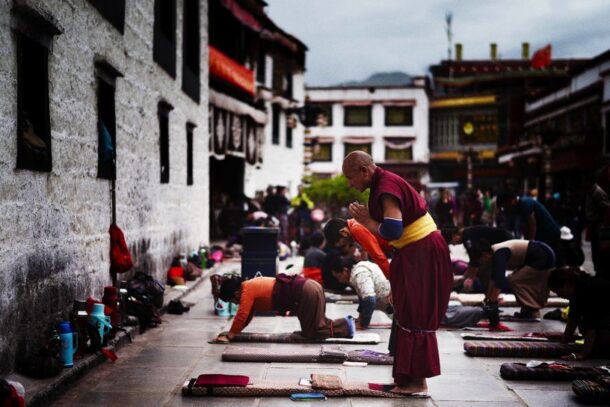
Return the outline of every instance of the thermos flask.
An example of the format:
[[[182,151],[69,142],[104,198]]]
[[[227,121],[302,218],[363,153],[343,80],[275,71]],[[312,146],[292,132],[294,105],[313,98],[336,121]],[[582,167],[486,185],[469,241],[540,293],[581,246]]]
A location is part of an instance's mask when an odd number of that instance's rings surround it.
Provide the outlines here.
[[[73,357],[77,350],[78,342],[78,334],[74,332],[71,324],[67,321],[63,321],[58,325],[59,334],[61,342],[61,357],[64,363],[64,367],[73,367]]]

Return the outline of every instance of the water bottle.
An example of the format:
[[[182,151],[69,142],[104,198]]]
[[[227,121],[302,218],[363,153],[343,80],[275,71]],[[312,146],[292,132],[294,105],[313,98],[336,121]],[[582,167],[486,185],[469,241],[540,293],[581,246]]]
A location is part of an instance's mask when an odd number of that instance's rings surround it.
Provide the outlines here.
[[[73,367],[73,357],[77,350],[78,340],[78,334],[74,332],[71,324],[67,321],[63,321],[58,325],[60,339],[61,343],[61,352],[60,350],[61,357],[64,363],[64,367]]]

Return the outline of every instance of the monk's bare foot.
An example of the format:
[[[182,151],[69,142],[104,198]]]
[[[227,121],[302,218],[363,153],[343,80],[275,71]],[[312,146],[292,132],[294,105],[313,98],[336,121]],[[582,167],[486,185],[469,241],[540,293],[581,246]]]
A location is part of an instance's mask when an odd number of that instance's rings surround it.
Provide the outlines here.
[[[425,377],[420,379],[413,379],[407,384],[402,386],[398,386],[398,385],[389,391],[396,393],[407,395],[412,395],[415,393],[427,394],[428,390],[427,383]]]

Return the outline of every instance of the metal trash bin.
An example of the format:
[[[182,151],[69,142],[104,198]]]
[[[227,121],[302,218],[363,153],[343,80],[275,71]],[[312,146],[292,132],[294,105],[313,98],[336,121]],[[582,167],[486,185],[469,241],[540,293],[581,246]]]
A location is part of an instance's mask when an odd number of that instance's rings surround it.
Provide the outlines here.
[[[263,276],[275,277],[278,265],[278,242],[279,228],[257,227],[242,227],[243,241],[243,245],[241,269],[241,276],[247,279],[252,278],[259,273]]]

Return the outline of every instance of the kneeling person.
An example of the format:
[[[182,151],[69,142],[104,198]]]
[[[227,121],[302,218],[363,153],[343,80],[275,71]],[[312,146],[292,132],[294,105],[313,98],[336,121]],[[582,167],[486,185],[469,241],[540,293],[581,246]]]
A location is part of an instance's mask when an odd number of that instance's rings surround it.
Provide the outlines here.
[[[253,317],[254,311],[265,312],[275,311],[284,316],[289,311],[298,317],[301,327],[301,334],[305,337],[311,339],[324,339],[332,337],[353,337],[355,332],[355,322],[350,316],[334,320],[326,319],[325,312],[326,302],[322,286],[315,281],[298,276],[289,276],[281,274],[275,277],[259,277],[244,281],[240,278],[228,279],[223,282],[220,289],[220,300],[239,303],[239,308],[227,335],[219,335],[216,340],[222,342],[227,342],[231,340],[247,326]]]
[[[390,290],[390,282],[387,280],[379,266],[369,261],[362,261],[357,263],[350,257],[345,256],[341,257],[336,256],[332,262],[332,274],[338,281],[344,284],[348,284],[353,287],[359,298],[359,308],[358,306],[359,317],[356,325],[360,330],[369,326],[373,312],[376,309],[389,313],[393,312],[389,300]]]
[[[544,242],[515,239],[489,246],[482,258],[484,262],[492,262],[492,279],[489,286],[486,300],[488,304],[497,308],[498,298],[503,286],[508,282],[521,308],[521,312],[514,314],[518,317],[529,318],[539,317],[539,311],[545,304],[548,298],[549,291],[547,285],[547,281],[551,270],[555,265],[555,255],[553,250]],[[514,270],[507,279],[506,270]],[[494,320],[490,319],[491,326],[497,325]]]

